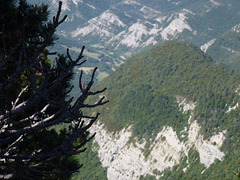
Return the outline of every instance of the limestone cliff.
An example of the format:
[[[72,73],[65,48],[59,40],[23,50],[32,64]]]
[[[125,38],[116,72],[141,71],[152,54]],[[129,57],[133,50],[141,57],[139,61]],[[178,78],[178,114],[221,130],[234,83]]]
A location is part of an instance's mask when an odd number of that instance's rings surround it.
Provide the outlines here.
[[[155,171],[162,172],[168,168],[172,168],[180,163],[180,161],[187,157],[187,165],[183,170],[185,172],[190,165],[188,161],[189,152],[192,147],[199,152],[200,161],[207,169],[213,164],[216,159],[223,160],[225,154],[220,149],[225,138],[226,131],[222,131],[212,135],[209,140],[204,139],[202,134],[200,132],[200,125],[190,115],[189,118],[188,125],[181,133],[181,138],[187,136],[186,140],[181,140],[171,126],[164,126],[159,132],[149,148],[149,154],[146,158],[144,155],[146,140],[139,140],[137,139],[133,142],[129,142],[132,135],[130,126],[117,133],[110,133],[104,129],[104,125],[99,122],[95,124],[91,130],[92,133],[96,131],[95,143],[99,146],[98,153],[100,159],[103,166],[108,168],[107,173],[108,180],[131,180],[138,179],[142,176],[146,176],[148,174],[152,175],[159,179],[160,175],[155,175]],[[194,110],[196,103],[190,102],[192,101],[186,102],[186,98],[178,97],[179,106],[183,113]]]

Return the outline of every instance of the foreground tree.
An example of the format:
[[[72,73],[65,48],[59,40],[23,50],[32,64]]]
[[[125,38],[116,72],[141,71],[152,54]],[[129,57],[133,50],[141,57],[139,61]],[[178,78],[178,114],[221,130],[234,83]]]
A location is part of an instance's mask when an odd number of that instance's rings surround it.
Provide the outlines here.
[[[57,57],[55,63],[50,61],[47,57],[52,54],[46,48],[53,44],[56,28],[67,19],[67,15],[60,19],[62,3],[60,1],[58,11],[52,22],[47,22],[48,16],[48,5],[32,6],[27,4],[25,0],[0,0],[0,20],[2,24],[0,31],[0,179],[10,179],[17,178],[21,179],[56,178],[56,176],[67,178],[81,167],[78,163],[74,162],[72,156],[85,151],[84,146],[93,136],[88,138],[88,130],[100,115],[92,116],[86,116],[83,109],[91,108],[105,104],[104,97],[94,104],[86,104],[85,101],[88,97],[105,91],[105,89],[95,92],[90,91],[93,84],[94,75],[97,69],[95,68],[88,84],[84,88],[82,81],[82,71],[79,78],[79,96],[74,102],[72,97],[65,100],[72,88],[69,83],[72,76],[74,67],[84,64],[83,57],[84,46],[78,57],[74,60],[71,56],[68,49],[66,57],[62,55]],[[55,130],[57,126],[64,127],[58,132]]]

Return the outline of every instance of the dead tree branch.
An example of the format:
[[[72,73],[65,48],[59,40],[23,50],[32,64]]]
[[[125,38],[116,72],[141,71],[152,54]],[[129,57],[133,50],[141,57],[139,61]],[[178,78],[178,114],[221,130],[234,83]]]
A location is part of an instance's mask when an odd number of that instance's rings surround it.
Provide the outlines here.
[[[74,60],[71,56],[69,50],[67,50],[67,66],[56,60],[56,66],[52,64],[43,68],[41,55],[50,55],[45,49],[52,43],[56,28],[66,20],[67,16],[60,18],[61,12],[62,2],[60,1],[57,14],[53,18],[53,23],[47,27],[49,30],[47,34],[40,33],[41,43],[37,44],[32,43],[24,35],[24,28],[21,33],[22,35],[17,44],[8,52],[6,48],[7,40],[2,35],[3,46],[0,53],[0,74],[11,68],[15,68],[8,77],[0,79],[0,100],[7,102],[0,104],[0,167],[3,171],[0,172],[0,179],[10,179],[19,177],[25,179],[31,179],[34,175],[39,176],[42,174],[51,174],[60,175],[72,173],[77,170],[67,170],[60,172],[49,169],[48,171],[40,168],[51,161],[61,158],[63,156],[72,156],[85,151],[84,145],[94,137],[94,135],[88,138],[86,136],[87,131],[97,119],[99,114],[94,117],[82,114],[82,108],[91,108],[103,105],[108,102],[102,97],[96,104],[86,104],[86,99],[90,96],[99,94],[105,91],[106,89],[94,92],[90,91],[94,81],[94,76],[96,72],[97,68],[95,68],[92,74],[91,79],[85,89],[82,85],[82,71],[79,78],[79,96],[74,103],[71,97],[67,102],[63,97],[70,93],[72,88],[61,92],[62,83],[68,80],[76,66],[80,66],[87,60],[83,60],[83,52],[85,47],[83,46],[79,56]],[[21,151],[20,147],[37,133],[60,124],[66,124],[63,126],[70,127],[68,133],[61,142],[49,150],[44,146],[37,146],[37,141],[32,151]],[[9,93],[19,84],[25,86],[20,88],[18,94],[9,96]],[[87,124],[84,123],[84,119],[89,119]],[[29,49],[34,49],[34,52],[29,53]],[[80,143],[76,143],[79,138],[82,139]]]

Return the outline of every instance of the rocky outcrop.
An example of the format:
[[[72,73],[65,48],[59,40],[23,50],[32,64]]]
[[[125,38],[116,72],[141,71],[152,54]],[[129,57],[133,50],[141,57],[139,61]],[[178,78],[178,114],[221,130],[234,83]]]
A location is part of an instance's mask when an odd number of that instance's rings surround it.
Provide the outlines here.
[[[200,133],[201,128],[197,122],[190,115],[188,125],[181,133],[181,138],[187,139],[182,141],[172,127],[165,126],[159,132],[154,140],[148,148],[149,155],[145,157],[146,148],[146,139],[139,140],[135,137],[133,141],[129,142],[132,135],[131,130],[131,126],[128,127],[119,132],[113,133],[109,133],[100,122],[97,123],[92,127],[91,132],[97,132],[95,139],[95,143],[99,146],[98,151],[98,155],[103,166],[108,168],[107,173],[107,177],[112,180],[119,179],[130,180],[138,179],[142,176],[146,176],[148,174],[153,175],[158,179],[161,177],[155,173],[158,172],[162,172],[167,169],[179,164],[186,156],[188,165],[182,170],[184,171],[192,165],[188,163],[190,149],[194,148],[199,154],[200,162],[205,165],[206,169],[212,165],[216,159],[223,160],[225,154],[219,150],[225,138],[225,131],[214,134],[206,141]],[[197,103],[189,101],[181,97],[176,97],[179,104],[180,110],[184,113],[188,111],[193,111]]]

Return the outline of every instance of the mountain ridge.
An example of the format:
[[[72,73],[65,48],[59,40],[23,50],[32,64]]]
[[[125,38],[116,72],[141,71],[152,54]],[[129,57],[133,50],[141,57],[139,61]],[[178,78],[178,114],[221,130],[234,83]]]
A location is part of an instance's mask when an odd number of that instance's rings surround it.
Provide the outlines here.
[[[181,95],[187,98],[189,93],[193,95],[196,90],[200,91],[200,95],[195,95],[189,99],[195,101],[202,97],[201,93],[206,87],[199,82],[205,81],[209,79],[217,81],[218,78],[224,78],[224,76],[228,76],[234,71],[229,69],[225,66],[220,65],[214,62],[212,58],[203,53],[199,48],[191,44],[186,44],[181,41],[169,41],[159,46],[155,46],[145,53],[140,54],[129,60],[124,63],[117,71],[113,73],[110,80],[113,86],[115,83],[119,89],[117,94],[121,94],[122,88],[129,87],[136,85],[136,86],[144,82],[145,82],[143,86],[147,87],[150,83],[152,87],[160,85],[163,92],[168,92],[172,88],[175,93]],[[191,80],[197,78],[198,82],[194,80],[194,84],[193,89],[185,87],[188,83],[193,83]],[[235,80],[233,79],[230,80],[226,79],[225,80],[229,86],[234,87],[230,84]],[[181,61],[176,61],[177,57],[182,57]],[[109,77],[105,80],[102,81],[104,87],[104,81],[109,81]],[[180,86],[176,89],[173,89],[175,85]],[[198,71],[201,66],[201,75]],[[220,86],[219,82],[215,82],[218,83],[217,87]],[[150,65],[148,64],[150,59],[151,61]],[[128,69],[122,70],[128,66]],[[183,74],[186,77],[183,80]],[[121,82],[121,84],[116,84],[118,82]],[[238,88],[236,84],[235,89]],[[120,89],[121,85],[124,86]],[[210,83],[209,86],[213,86]],[[216,90],[220,92],[220,89]],[[114,98],[117,95],[113,95]],[[194,55],[194,50],[196,52]],[[171,81],[168,79],[171,78]],[[219,73],[218,76],[216,74]],[[224,89],[224,85],[222,88]],[[217,66],[218,68],[214,67]],[[149,72],[147,71],[152,70]],[[212,74],[216,73],[215,75]]]
[[[238,103],[240,99],[239,92],[240,79],[239,72],[221,64],[214,62],[212,58],[204,53],[197,46],[178,40],[171,40],[129,59],[108,77],[101,81],[96,88],[108,87],[108,91],[104,95],[111,101],[104,108],[100,107],[97,111],[101,112],[100,122],[94,125],[92,132],[97,132],[93,148],[98,150],[98,157],[103,167],[107,168],[105,176],[109,179],[166,179],[170,178],[177,179],[185,179],[198,177],[204,179],[234,179],[234,175],[228,170],[237,168],[240,159],[236,158],[240,152],[238,139],[240,126],[239,119],[240,109]],[[228,149],[236,149],[234,152]]]
[[[240,5],[239,1],[235,0],[226,1],[222,0],[206,0],[199,2],[189,0],[179,1],[175,0],[167,1],[155,1],[125,0],[118,1],[114,0],[105,0],[100,2],[96,1],[68,0],[63,0],[64,9],[63,13],[68,15],[67,22],[61,26],[58,34],[61,39],[57,42],[59,51],[63,51],[68,47],[75,49],[79,49],[84,42],[89,51],[94,52],[94,54],[89,53],[86,55],[94,61],[92,63],[88,62],[84,65],[88,67],[99,66],[99,71],[109,74],[113,71],[128,58],[147,49],[153,45],[160,44],[166,40],[177,39],[184,40],[195,44],[199,47],[203,46],[211,40],[221,38],[223,34],[239,24],[239,18],[240,12],[238,8]],[[236,48],[237,43],[234,41],[228,44],[228,49],[233,51],[228,53],[225,60],[219,53],[215,53],[207,49],[210,47],[222,49],[217,39],[203,49],[213,56],[214,60],[230,65],[232,67],[238,67],[238,64],[231,60],[239,57],[239,49]],[[53,12],[56,11],[56,0],[38,0],[37,2],[46,2],[53,5],[49,7]],[[238,34],[236,31],[232,37],[238,38]],[[223,38],[224,43],[228,43],[228,39]],[[121,23],[120,27],[115,23]],[[33,2],[32,0],[27,1]]]

